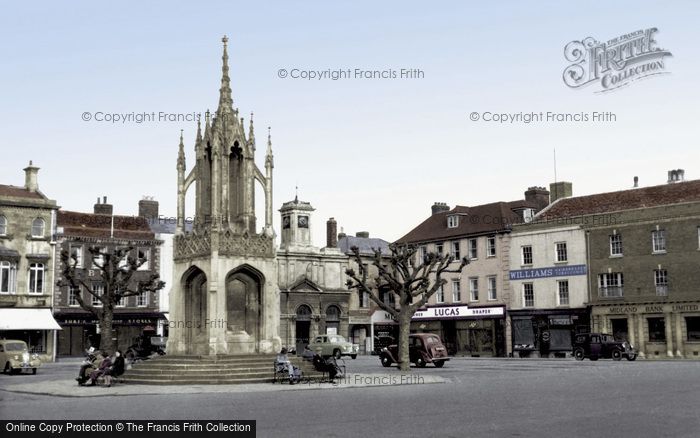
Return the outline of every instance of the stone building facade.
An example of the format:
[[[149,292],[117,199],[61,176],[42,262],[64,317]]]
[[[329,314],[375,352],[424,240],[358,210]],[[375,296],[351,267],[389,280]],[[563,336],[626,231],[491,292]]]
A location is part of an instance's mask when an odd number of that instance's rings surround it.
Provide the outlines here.
[[[94,289],[100,287],[100,275],[88,248],[99,247],[111,252],[118,248],[133,247],[131,257],[148,259],[134,275],[134,281],[145,280],[154,272],[160,272],[161,257],[160,248],[162,241],[156,238],[145,217],[113,215],[113,207],[105,198],[96,202],[93,213],[85,213],[59,210],[57,216],[57,255],[54,268],[60,277],[63,267],[59,252],[66,250],[77,257],[76,272],[88,281]],[[55,316],[62,328],[58,338],[58,356],[82,356],[86,348],[100,346],[99,320],[90,312],[81,307],[75,297],[79,293],[84,301],[99,309],[103,305],[82,287],[76,289],[66,286],[54,285]],[[114,311],[114,333],[118,348],[125,351],[143,331],[155,331],[166,323],[160,308],[159,293],[145,293],[141,295],[123,298]]]
[[[278,350],[282,344],[279,335],[280,313],[278,279],[274,230],[272,226],[272,182],[273,158],[269,133],[263,171],[254,163],[256,144],[252,116],[247,130],[238,109],[234,108],[230,84],[227,47],[228,38],[224,37],[222,74],[218,108],[213,115],[206,113],[203,134],[199,122],[194,146],[195,164],[187,174],[183,139],[181,135],[177,163],[177,228],[173,243],[173,276],[170,294],[170,314],[168,350],[171,354],[196,354],[201,355],[271,353]],[[265,221],[261,231],[257,229],[255,211],[255,183],[260,184],[265,195]],[[185,200],[188,189],[195,191],[195,214],[192,232],[185,229]]]
[[[54,240],[56,201],[50,199],[38,189],[38,168],[30,161],[29,166],[25,168],[25,186],[17,186],[0,184],[0,338],[24,340],[28,345],[31,352],[38,354],[43,361],[51,361],[55,356],[55,333],[61,329],[52,316],[52,285],[55,281],[55,272],[53,263],[55,258],[55,244]]]

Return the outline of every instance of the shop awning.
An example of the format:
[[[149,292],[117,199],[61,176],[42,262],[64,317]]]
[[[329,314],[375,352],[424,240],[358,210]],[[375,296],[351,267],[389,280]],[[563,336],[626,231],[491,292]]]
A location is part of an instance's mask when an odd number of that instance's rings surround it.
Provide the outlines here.
[[[61,328],[54,318],[50,309],[11,308],[0,309],[0,330],[61,330]]]

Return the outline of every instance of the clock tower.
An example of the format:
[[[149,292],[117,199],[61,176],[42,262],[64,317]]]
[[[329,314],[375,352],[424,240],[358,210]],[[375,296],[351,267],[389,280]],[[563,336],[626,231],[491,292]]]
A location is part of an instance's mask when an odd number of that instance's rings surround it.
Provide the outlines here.
[[[296,196],[293,201],[290,201],[283,204],[280,210],[281,216],[281,238],[280,251],[288,251],[309,250],[314,249],[312,242],[311,216],[314,209],[309,202],[299,201]]]

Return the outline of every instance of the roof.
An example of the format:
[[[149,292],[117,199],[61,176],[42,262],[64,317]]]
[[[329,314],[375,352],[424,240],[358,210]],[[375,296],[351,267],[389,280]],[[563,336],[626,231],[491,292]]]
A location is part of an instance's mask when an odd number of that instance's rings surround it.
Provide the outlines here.
[[[113,229],[114,227],[113,237],[118,239],[141,240],[154,240],[155,236],[146,219],[142,217],[134,216],[125,216],[85,213],[59,210],[57,216],[57,227],[63,228],[63,231],[59,233],[65,236],[84,237],[107,238],[112,237],[112,218],[114,221]]]
[[[633,209],[646,208],[689,202],[700,202],[700,180],[688,181],[633,189],[560,199],[538,214],[535,220],[547,220],[603,213]]]
[[[338,247],[340,251],[346,254],[350,253],[352,247],[357,247],[360,251],[361,254],[374,255],[374,249],[380,249],[383,254],[390,254],[389,246],[389,242],[379,238],[368,238],[352,236],[346,236],[338,239]]]
[[[16,186],[0,184],[0,196],[17,197],[23,198],[38,199],[46,199],[40,192],[33,192],[28,190],[24,187],[20,187]]]
[[[437,213],[432,215],[404,236],[397,240],[397,243],[411,243],[424,242],[442,239],[453,238],[470,235],[477,235],[500,232],[509,231],[511,225],[522,221],[509,202],[496,202],[472,207],[462,206],[457,206],[449,211]],[[459,215],[458,226],[454,228],[447,228],[447,217],[452,215]]]

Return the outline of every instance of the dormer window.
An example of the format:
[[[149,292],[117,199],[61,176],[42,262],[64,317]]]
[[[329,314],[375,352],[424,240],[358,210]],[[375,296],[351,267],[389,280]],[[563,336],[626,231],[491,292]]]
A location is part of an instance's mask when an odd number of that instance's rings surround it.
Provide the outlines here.
[[[532,221],[534,217],[535,213],[534,214],[534,209],[530,208],[527,208],[523,210],[523,219],[525,223],[528,223]]]
[[[451,215],[447,216],[447,227],[450,228],[457,228],[459,224],[459,216],[455,215]]]

